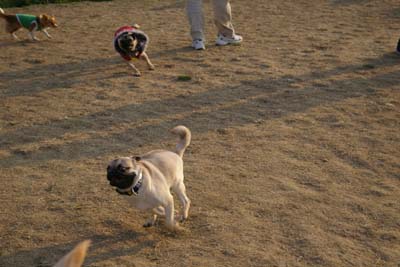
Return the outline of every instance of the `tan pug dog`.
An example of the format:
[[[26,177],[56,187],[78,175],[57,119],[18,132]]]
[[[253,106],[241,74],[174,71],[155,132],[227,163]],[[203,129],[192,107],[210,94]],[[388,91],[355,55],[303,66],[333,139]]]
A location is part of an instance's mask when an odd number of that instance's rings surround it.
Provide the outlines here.
[[[140,210],[152,210],[152,217],[142,226],[149,227],[154,225],[158,215],[166,216],[166,224],[169,229],[174,230],[180,229],[175,219],[174,200],[170,190],[172,190],[179,198],[182,204],[182,213],[180,217],[180,221],[187,220],[190,206],[190,200],[186,194],[186,189],[184,183],[183,162],[182,158],[185,150],[190,144],[191,136],[190,130],[184,126],[177,126],[170,131],[179,137],[175,152],[164,150],[154,150],[140,156],[134,157],[120,157],[110,162],[107,168],[107,178],[111,186],[116,187],[116,191],[120,194],[130,196],[129,200]]]

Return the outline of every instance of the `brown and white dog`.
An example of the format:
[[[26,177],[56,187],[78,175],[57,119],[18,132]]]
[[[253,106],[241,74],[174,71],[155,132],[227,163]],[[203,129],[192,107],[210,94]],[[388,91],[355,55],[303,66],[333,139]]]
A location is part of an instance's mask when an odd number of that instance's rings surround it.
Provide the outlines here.
[[[51,27],[54,28],[58,27],[55,17],[46,14],[42,14],[38,16],[31,15],[25,14],[5,14],[4,10],[0,8],[0,17],[6,21],[6,31],[9,33],[17,40],[19,39],[15,33],[21,28],[25,28],[29,31],[29,35],[32,40],[39,40],[34,34],[35,31],[41,31],[50,39],[52,38],[50,34],[46,30]]]
[[[175,218],[174,201],[170,189],[177,195],[182,204],[182,213],[179,218],[180,221],[187,220],[190,206],[190,200],[186,194],[186,189],[184,183],[183,162],[182,158],[185,150],[190,143],[191,137],[191,133],[189,129],[184,126],[177,126],[170,131],[178,136],[179,140],[176,146],[175,152],[164,150],[154,150],[140,156],[132,157],[120,157],[110,162],[107,168],[107,178],[111,186],[116,187],[116,191],[120,194],[130,196],[128,200],[139,209],[144,210],[150,210],[152,215],[148,221],[142,226],[149,227],[154,225],[158,215],[162,215],[166,217],[166,226],[172,230],[179,230],[180,228]]]

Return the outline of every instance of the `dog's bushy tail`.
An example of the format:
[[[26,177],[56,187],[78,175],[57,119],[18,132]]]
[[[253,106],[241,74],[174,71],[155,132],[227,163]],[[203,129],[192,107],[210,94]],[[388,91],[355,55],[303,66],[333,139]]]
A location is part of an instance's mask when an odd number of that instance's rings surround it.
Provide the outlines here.
[[[179,137],[178,143],[177,143],[175,151],[178,155],[182,158],[186,148],[189,146],[191,139],[191,134],[190,130],[187,127],[180,125],[175,127],[170,131]]]
[[[86,255],[87,250],[91,242],[90,240],[85,240],[80,243],[70,252],[66,255],[55,265],[52,267],[80,267],[82,264]]]
[[[0,16],[4,15],[5,13],[3,9],[1,7],[0,9]]]

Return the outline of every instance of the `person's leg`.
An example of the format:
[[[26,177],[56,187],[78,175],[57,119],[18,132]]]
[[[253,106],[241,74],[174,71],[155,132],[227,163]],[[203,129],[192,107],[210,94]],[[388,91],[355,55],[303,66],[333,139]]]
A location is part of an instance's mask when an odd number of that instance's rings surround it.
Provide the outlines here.
[[[191,31],[191,35],[193,40],[200,39],[204,39],[203,29],[204,27],[204,23],[202,5],[202,0],[187,0],[186,6],[186,10],[190,25]]]
[[[218,37],[216,43],[217,45],[236,44],[242,42],[242,37],[236,34],[232,23],[231,6],[229,0],[214,0],[212,1],[214,13],[214,22],[218,30]]]
[[[231,6],[229,2],[229,0],[214,0],[212,1],[214,13],[214,22],[218,30],[218,33],[230,38],[233,37],[234,33],[234,29],[232,23]]]
[[[205,48],[204,41],[204,35],[203,31],[204,27],[204,23],[202,5],[202,0],[187,0],[186,7],[187,14],[189,21],[191,30],[192,42],[192,47],[197,50],[204,50]]]

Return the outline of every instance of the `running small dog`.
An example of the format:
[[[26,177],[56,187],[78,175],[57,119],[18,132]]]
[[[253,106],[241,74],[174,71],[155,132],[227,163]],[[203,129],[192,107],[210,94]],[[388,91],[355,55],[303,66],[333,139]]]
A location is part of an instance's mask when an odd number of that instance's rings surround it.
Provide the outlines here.
[[[166,217],[166,226],[172,230],[179,230],[180,228],[175,218],[174,199],[171,190],[177,195],[182,204],[182,213],[179,219],[182,221],[187,219],[190,206],[190,199],[187,197],[184,183],[183,162],[182,158],[185,150],[190,143],[191,137],[190,130],[184,126],[177,126],[170,131],[179,137],[175,152],[164,150],[154,150],[140,156],[132,157],[120,157],[110,162],[107,168],[107,178],[111,186],[116,187],[116,191],[120,194],[130,196],[129,201],[140,210],[151,210],[152,217],[142,226],[149,227],[154,225],[158,215],[162,215]]]
[[[139,25],[135,24],[132,26],[125,26],[121,27],[115,32],[114,37],[114,48],[134,71],[134,76],[141,76],[140,72],[132,62],[134,58],[140,59],[140,58],[144,59],[147,63],[149,69],[154,71],[154,66],[151,62],[146,52],[147,47],[149,42],[149,38],[143,31],[139,30]]]
[[[21,28],[25,28],[29,31],[29,35],[32,40],[39,41],[39,40],[34,34],[35,31],[41,31],[50,39],[53,37],[47,32],[47,28],[54,28],[58,27],[55,17],[46,14],[42,14],[38,16],[31,15],[27,14],[14,14],[16,15],[9,14],[5,14],[4,10],[0,8],[0,17],[6,21],[6,31],[12,35],[14,39],[19,40],[19,39],[15,33]]]

